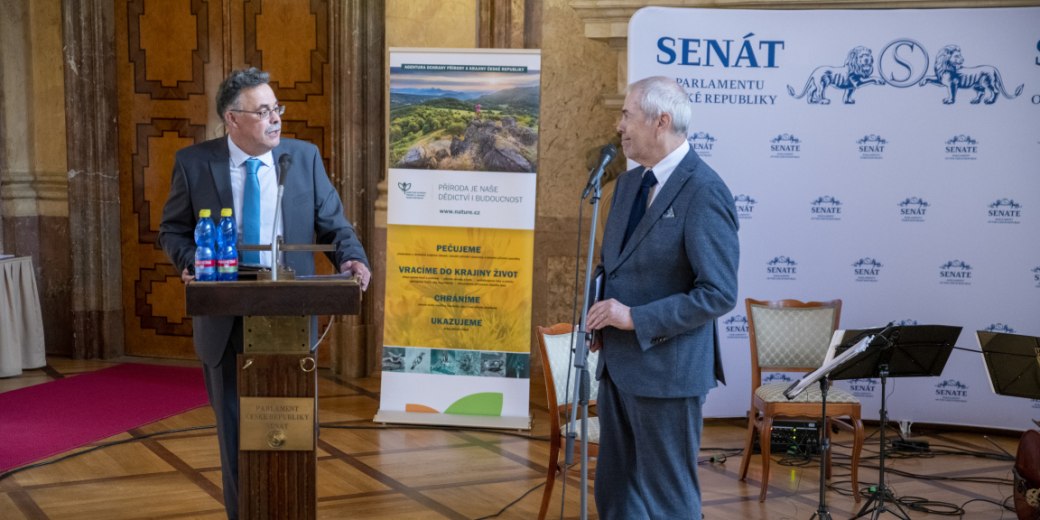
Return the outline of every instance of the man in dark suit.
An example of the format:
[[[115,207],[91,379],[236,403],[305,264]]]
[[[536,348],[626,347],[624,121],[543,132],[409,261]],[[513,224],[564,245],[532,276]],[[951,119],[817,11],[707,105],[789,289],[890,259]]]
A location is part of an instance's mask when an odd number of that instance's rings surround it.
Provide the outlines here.
[[[276,164],[286,153],[292,160],[285,177],[280,228],[286,243],[324,243],[337,245],[329,257],[341,272],[354,272],[365,290],[371,278],[367,257],[350,223],[346,220],[340,199],[328,178],[315,145],[280,136],[283,107],[279,105],[266,72],[253,68],[231,72],[218,89],[216,105],[228,135],[177,151],[168,198],[161,218],[159,242],[186,284],[194,279],[188,268],[193,265],[195,252],[194,231],[200,209],[211,209],[214,216],[223,208],[233,208],[241,236],[248,234],[246,219],[258,222],[253,233],[260,243],[271,243],[278,184]],[[225,504],[229,519],[238,518],[238,473],[239,413],[236,354],[242,352],[242,319],[237,317],[201,316],[193,318],[193,335],[196,353],[203,363],[208,396],[216,414]],[[314,274],[313,254],[306,252],[285,252],[285,263],[299,275]],[[264,252],[251,259],[248,253],[240,253],[240,263],[271,267],[270,253]]]
[[[618,129],[626,157],[640,165],[619,177],[602,240],[601,255],[605,273],[604,300],[593,305],[588,312],[588,329],[602,331],[601,344],[592,345],[594,350],[602,349],[596,375],[601,379],[597,407],[601,427],[600,448],[597,461],[595,496],[599,516],[605,520],[668,519],[701,519],[701,509],[697,465],[702,425],[701,407],[708,391],[724,379],[720,360],[716,318],[732,309],[737,299],[738,223],[732,195],[720,177],[691,150],[686,138],[691,119],[691,105],[685,92],[669,77],[651,77],[632,84],[625,100]]]

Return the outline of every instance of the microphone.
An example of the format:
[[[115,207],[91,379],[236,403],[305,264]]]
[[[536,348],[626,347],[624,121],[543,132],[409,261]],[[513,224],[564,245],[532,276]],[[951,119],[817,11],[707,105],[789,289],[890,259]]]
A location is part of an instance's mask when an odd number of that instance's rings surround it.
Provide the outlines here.
[[[274,220],[272,228],[271,249],[272,254],[271,265],[272,281],[278,281],[278,273],[282,264],[281,260],[280,243],[284,236],[278,234],[278,229],[281,218],[281,209],[284,190],[284,182],[286,173],[290,169],[292,162],[292,156],[288,153],[283,153],[278,157],[277,164],[277,170],[278,182]]]
[[[278,161],[278,183],[279,187],[283,186],[286,173],[291,167],[292,163],[292,156],[288,153],[284,153],[279,156]]]
[[[581,200],[586,199],[594,188],[599,184],[604,172],[605,168],[615,157],[617,153],[617,149],[614,144],[610,143],[601,148],[600,155],[600,160],[598,164],[590,173],[589,181],[582,194]]]

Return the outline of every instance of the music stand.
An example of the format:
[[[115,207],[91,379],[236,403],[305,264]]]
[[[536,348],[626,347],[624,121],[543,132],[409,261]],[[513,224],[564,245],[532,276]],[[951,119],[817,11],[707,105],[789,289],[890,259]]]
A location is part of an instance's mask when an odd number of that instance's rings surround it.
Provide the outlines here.
[[[994,394],[1016,397],[1040,399],[1040,337],[984,331],[980,330],[976,332],[979,345],[982,351],[987,369],[987,375]],[[1021,436],[1018,454],[1012,469],[1014,477],[1014,496],[1015,510],[1019,518],[1032,518],[1037,510],[1027,497],[1027,490],[1034,486],[1022,475],[1026,468],[1030,467],[1030,456],[1024,456],[1028,437],[1036,432],[1032,430],[1028,430]],[[1040,426],[1040,421],[1033,419],[1034,423]]]
[[[995,394],[1034,399],[1040,399],[1040,337],[984,331],[976,332],[987,368],[987,373],[991,387]]]
[[[879,480],[877,488],[852,520],[872,512],[871,520],[878,519],[881,513],[888,512],[904,520],[911,520],[885,484],[885,431],[887,427],[886,382],[888,377],[933,377],[940,376],[961,331],[961,327],[938,325],[916,325],[912,326],[894,326],[856,331],[852,330],[846,331],[844,340],[835,350],[839,355],[869,334],[874,336],[867,348],[830,372],[829,377],[833,380],[880,377],[881,386]],[[895,505],[896,509],[886,509],[886,500]]]
[[[825,465],[828,457],[830,446],[827,424],[826,403],[829,384],[829,373],[835,368],[842,365],[853,357],[865,351],[874,336],[868,336],[862,338],[854,345],[841,354],[832,358],[833,350],[835,346],[833,342],[828,351],[827,361],[817,369],[791,384],[783,393],[790,400],[794,399],[814,382],[819,382],[821,395],[821,424],[825,426],[820,431],[820,465],[819,504],[817,510],[809,519],[817,518],[821,520],[833,520],[826,506],[826,469]]]

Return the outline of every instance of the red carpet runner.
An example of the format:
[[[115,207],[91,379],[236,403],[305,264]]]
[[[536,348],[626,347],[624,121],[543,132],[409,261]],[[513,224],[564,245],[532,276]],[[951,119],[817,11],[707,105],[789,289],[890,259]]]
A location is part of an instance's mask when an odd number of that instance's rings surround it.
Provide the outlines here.
[[[201,368],[133,364],[123,364],[101,370],[16,390],[0,393],[0,472],[28,464],[206,404],[207,400]]]

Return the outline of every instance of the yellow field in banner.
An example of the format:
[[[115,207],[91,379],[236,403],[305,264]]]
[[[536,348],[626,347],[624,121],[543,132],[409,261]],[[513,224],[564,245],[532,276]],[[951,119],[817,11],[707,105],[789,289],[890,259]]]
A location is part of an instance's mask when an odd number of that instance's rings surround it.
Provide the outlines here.
[[[496,229],[390,225],[387,230],[388,244],[384,345],[395,346],[528,352],[530,346],[532,277],[530,271],[533,260],[533,231]]]

